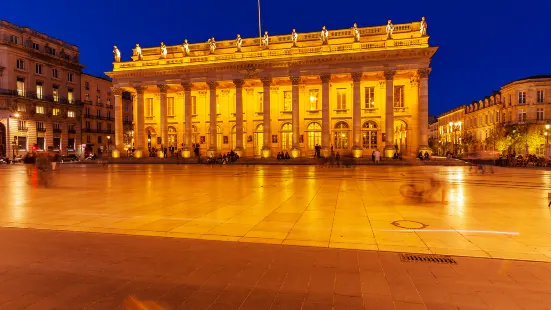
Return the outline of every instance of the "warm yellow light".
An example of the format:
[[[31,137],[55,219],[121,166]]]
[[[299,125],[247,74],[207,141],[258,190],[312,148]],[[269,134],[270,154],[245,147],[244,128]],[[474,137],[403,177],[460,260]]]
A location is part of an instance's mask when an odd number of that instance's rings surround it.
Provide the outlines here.
[[[547,130],[550,129],[550,125],[548,124],[546,124],[545,127]]]
[[[544,132],[544,135],[547,136],[548,134],[548,132]]]
[[[15,113],[14,116],[14,117],[19,118],[20,116],[20,114],[19,113]]]

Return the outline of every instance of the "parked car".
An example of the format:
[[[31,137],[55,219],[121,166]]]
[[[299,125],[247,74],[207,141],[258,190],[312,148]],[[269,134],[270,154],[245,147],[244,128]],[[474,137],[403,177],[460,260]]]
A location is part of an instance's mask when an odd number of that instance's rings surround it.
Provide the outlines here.
[[[74,154],[69,154],[71,155],[62,156],[61,158],[61,162],[63,163],[68,162],[72,162],[79,161],[79,158]]]
[[[10,164],[11,162],[11,160],[9,158],[5,157],[0,157],[0,164]]]

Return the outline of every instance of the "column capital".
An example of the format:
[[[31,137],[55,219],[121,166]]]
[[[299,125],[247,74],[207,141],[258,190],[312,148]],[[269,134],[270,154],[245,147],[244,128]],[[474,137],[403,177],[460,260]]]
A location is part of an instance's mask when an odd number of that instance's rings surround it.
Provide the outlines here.
[[[291,81],[293,86],[299,85],[300,80],[300,76],[291,76],[289,77]]]
[[[114,87],[110,87],[112,93],[116,96],[120,96],[122,93],[122,89],[119,87],[112,86]]]
[[[136,86],[134,87],[138,95],[139,94],[144,94],[144,92],[146,88],[145,86]]]
[[[244,83],[244,80],[242,79],[234,79],[233,82],[236,88],[242,88]]]
[[[192,91],[191,90],[193,84],[189,82],[182,82],[181,84],[184,89],[185,93],[186,92]]]
[[[218,85],[219,84],[215,81],[210,80],[206,82],[210,90],[212,91],[216,90],[216,89]]]
[[[384,74],[385,80],[390,81],[388,80],[393,80],[394,76],[395,76],[396,72],[395,70],[387,70],[383,72],[385,73]]]
[[[428,78],[429,75],[431,71],[431,68],[422,68],[417,70],[417,75],[421,78]]]
[[[329,74],[322,74],[321,73],[320,78],[322,81],[322,83],[329,83],[331,79],[331,75]]]
[[[269,87],[272,83],[272,78],[270,77],[263,77],[260,79],[263,84],[264,87]]]
[[[353,81],[353,82],[357,83],[355,82],[360,82],[363,76],[363,73],[361,72],[353,72],[352,74],[351,72],[351,77]]]
[[[161,93],[167,93],[168,89],[168,85],[164,84],[158,84],[157,87],[159,88]]]
[[[419,85],[420,77],[417,75],[410,77],[410,83],[412,87],[417,87]]]

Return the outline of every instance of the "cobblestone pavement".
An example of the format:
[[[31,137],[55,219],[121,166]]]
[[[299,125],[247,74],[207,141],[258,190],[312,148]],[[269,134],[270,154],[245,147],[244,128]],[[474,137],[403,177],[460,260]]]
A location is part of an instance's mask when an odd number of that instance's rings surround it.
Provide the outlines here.
[[[373,309],[377,310],[396,309],[551,309],[551,264],[543,262],[456,257],[457,264],[402,262],[398,253],[356,250],[173,238],[10,228],[0,228],[0,309],[132,309],[251,309],[255,310],[270,309]]]

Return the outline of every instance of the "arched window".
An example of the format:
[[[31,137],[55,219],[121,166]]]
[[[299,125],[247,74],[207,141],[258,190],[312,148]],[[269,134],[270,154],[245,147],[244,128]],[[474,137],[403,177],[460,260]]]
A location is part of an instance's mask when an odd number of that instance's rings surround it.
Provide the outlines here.
[[[169,126],[168,129],[168,146],[178,147],[177,135],[177,131],[175,127],[171,126]]]
[[[232,141],[231,148],[235,150],[237,147],[237,143],[236,136],[237,138],[236,131],[236,126],[235,124],[232,128],[231,133]],[[245,130],[243,130],[243,135],[242,146],[244,150],[246,148],[247,140],[247,136]],[[245,128],[246,127],[242,128],[245,129]]]
[[[403,153],[407,153],[407,125],[404,121],[400,120],[396,120],[394,123],[395,133],[394,131],[395,146],[397,146],[399,151],[403,154]]]
[[[264,134],[263,132],[264,128],[263,124],[260,124],[256,126],[254,134],[254,142],[253,140],[254,146],[254,155],[259,157],[262,153],[262,149],[264,144],[263,138],[264,140]]]
[[[283,151],[290,150],[292,147],[292,124],[290,123],[284,123],[281,127],[281,150]]]
[[[307,127],[307,146],[309,150],[314,150],[316,145],[321,145],[321,134],[322,128],[320,124],[316,122],[311,122]]]
[[[191,142],[193,146],[200,143],[200,140],[198,128],[194,125],[192,125],[191,136]]]
[[[334,143],[333,145],[334,149],[339,150],[347,150],[349,147],[349,135],[350,131],[349,126],[346,122],[341,121],[337,123],[336,123],[334,127],[333,141]]]
[[[378,143],[378,130],[377,125],[375,122],[371,121],[365,121],[362,127],[362,145],[363,149],[377,149]]]

